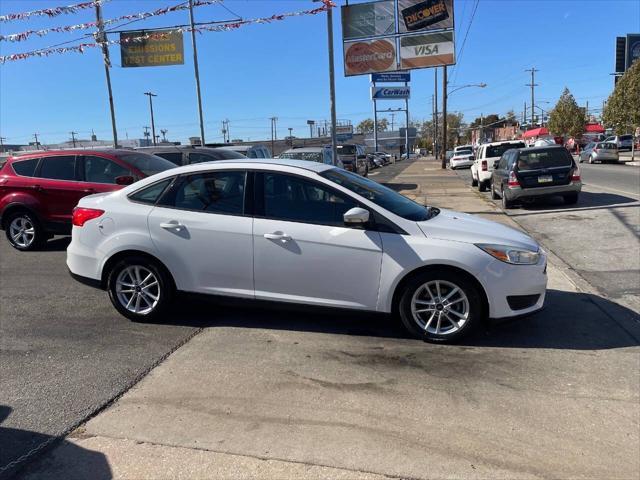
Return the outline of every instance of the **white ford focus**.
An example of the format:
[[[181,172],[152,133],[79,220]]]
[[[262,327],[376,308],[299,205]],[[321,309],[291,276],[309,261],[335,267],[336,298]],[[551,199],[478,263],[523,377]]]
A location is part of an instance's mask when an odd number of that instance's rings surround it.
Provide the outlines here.
[[[133,320],[153,319],[165,313],[177,291],[191,292],[363,310],[398,313],[405,327],[415,336],[434,341],[450,341],[469,332],[486,317],[502,318],[531,313],[543,307],[546,288],[546,255],[532,238],[517,230],[470,215],[423,206],[371,180],[328,165],[294,160],[234,160],[198,164],[165,171],[115,192],[84,197],[74,211],[72,239],[67,251],[67,264],[75,279],[107,289],[112,303],[121,314]]]

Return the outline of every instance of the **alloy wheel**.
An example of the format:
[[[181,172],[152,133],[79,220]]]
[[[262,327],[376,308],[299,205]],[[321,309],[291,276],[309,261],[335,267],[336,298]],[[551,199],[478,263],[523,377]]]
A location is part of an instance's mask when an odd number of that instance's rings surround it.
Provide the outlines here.
[[[470,310],[469,300],[463,289],[451,282],[443,280],[432,280],[419,287],[415,292],[411,300],[411,311],[415,322],[422,330],[431,334],[443,336],[452,334],[462,329],[469,320]]]
[[[160,299],[161,293],[160,284],[156,276],[152,271],[145,267],[140,265],[132,265],[123,269],[118,275],[116,279],[116,295],[119,302],[127,311],[140,315],[146,315],[153,311]]]
[[[22,248],[28,248],[33,244],[36,234],[35,226],[29,217],[25,216],[18,216],[12,220],[9,226],[9,233],[15,244]]]

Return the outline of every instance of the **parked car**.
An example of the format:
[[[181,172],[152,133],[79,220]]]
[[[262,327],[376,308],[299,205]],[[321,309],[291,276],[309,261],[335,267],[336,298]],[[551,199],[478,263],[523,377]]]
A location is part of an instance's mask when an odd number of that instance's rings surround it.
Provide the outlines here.
[[[136,150],[162,157],[178,166],[209,161],[214,161],[230,159],[241,159],[247,157],[236,151],[226,148],[218,148],[200,147],[188,145],[171,145],[167,146],[161,146],[141,147]]]
[[[579,169],[568,150],[561,146],[549,146],[515,149],[510,149],[503,154],[492,174],[490,186],[493,199],[501,198],[503,209],[511,208],[515,202],[523,200],[531,200],[543,197],[554,196],[562,196],[566,204],[575,204],[578,200],[582,185]]]
[[[282,159],[261,162],[225,161],[178,167],[116,192],[83,198],[74,212],[72,240],[67,250],[67,265],[76,280],[106,289],[116,310],[126,317],[139,322],[163,316],[178,291],[383,312],[398,312],[406,328],[418,338],[440,342],[450,341],[469,333],[485,317],[502,318],[531,313],[543,307],[547,280],[545,252],[526,233],[478,217],[421,205],[374,181],[325,164]]]
[[[601,142],[588,144],[580,154],[579,158],[579,162],[582,163],[587,160],[590,164],[597,162],[619,162],[619,155],[617,146],[615,143],[605,142]]]
[[[460,168],[470,168],[473,163],[475,158],[471,150],[459,150],[459,151],[454,153],[454,154],[449,161],[449,165],[452,170]]]
[[[375,155],[383,160],[384,165],[390,164],[392,160],[392,155],[386,152],[382,151],[377,151],[379,152],[374,152],[374,156]]]
[[[604,141],[614,143],[617,145],[619,151],[622,150],[627,150],[631,151],[633,144],[633,135],[629,134],[625,135],[619,135],[607,137]]]
[[[368,153],[366,154],[368,165],[369,170],[372,170],[380,167],[384,164],[382,159],[377,156],[373,153]]]
[[[491,180],[492,174],[495,164],[499,160],[503,153],[510,149],[525,148],[526,144],[522,141],[502,141],[483,144],[479,147],[476,153],[475,159],[471,167],[472,186],[478,186],[479,191],[483,192],[487,190]]]
[[[342,144],[337,146],[338,157],[341,161],[345,170],[353,172],[366,177],[369,169],[364,146],[356,144]]]
[[[248,158],[271,158],[272,154],[270,150],[266,146],[258,144],[256,145],[238,144],[240,145],[226,145],[223,147],[218,146],[214,148],[222,148],[234,151],[240,153]]]
[[[5,232],[9,243],[18,250],[33,250],[40,247],[55,234],[69,234],[71,230],[72,211],[80,199],[87,195],[117,190],[140,179],[176,167],[173,163],[159,157],[136,151],[111,149],[87,150],[73,150],[43,151],[10,157],[0,170],[0,226]]]
[[[333,165],[332,154],[332,150],[331,146],[325,146],[321,147],[295,147],[279,154],[279,158],[284,159],[291,159],[311,161],[328,165]],[[337,164],[338,167],[342,168],[341,162]]]
[[[400,157],[400,160],[404,160],[408,158],[410,159],[414,159],[418,158],[419,155],[417,153],[409,152],[408,156],[407,153],[403,153]]]

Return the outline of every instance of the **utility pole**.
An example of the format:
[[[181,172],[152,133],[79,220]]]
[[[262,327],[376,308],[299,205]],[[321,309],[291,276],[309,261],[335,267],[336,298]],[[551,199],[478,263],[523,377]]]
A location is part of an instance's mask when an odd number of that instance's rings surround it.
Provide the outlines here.
[[[293,141],[292,132],[293,128],[292,127],[288,127],[289,133],[289,139],[291,147],[293,147]]]
[[[483,121],[484,121],[483,117],[483,113],[481,113],[480,118],[480,132],[479,137],[480,143],[482,143],[483,135]]]
[[[438,107],[438,70],[437,66],[434,70],[434,90],[435,108],[434,131],[435,129],[434,138],[434,157],[437,158],[438,154],[438,114],[439,116]]]
[[[272,155],[274,154],[275,142],[277,135],[276,127],[277,117],[270,117],[271,123],[271,151]]]
[[[148,96],[149,98],[150,111],[151,121],[151,126],[153,142],[153,145],[156,146],[156,138],[155,129],[154,116],[152,98],[157,96],[157,95],[151,92],[145,92],[144,94]]]
[[[446,170],[446,161],[447,139],[447,91],[448,87],[447,72],[447,65],[444,65],[443,70],[443,138],[441,162],[441,168]]]
[[[335,166],[337,159],[336,119],[335,83],[334,64],[333,26],[333,8],[329,7],[327,10],[327,24],[328,46],[329,68],[330,96],[331,126],[332,160]]]
[[[540,71],[534,68],[536,67],[532,67],[531,69],[524,70],[531,73],[531,83],[525,85],[531,87],[531,128],[533,128],[534,122],[534,112],[535,102],[534,91],[536,86],[538,86],[539,85],[535,83],[535,72]]]
[[[162,137],[163,142],[167,142],[166,135],[166,133],[169,131],[166,129],[162,129],[160,130],[162,134],[163,139]]]
[[[586,104],[586,108],[585,113],[586,121],[589,122],[589,103],[587,99]]]
[[[34,133],[33,135],[35,139],[35,144],[37,150],[39,148],[38,133]]]
[[[392,112],[390,115],[391,115],[391,131],[395,130],[394,129],[394,121],[395,113]]]
[[[526,120],[527,104],[525,100],[524,104],[524,108],[522,116],[522,122],[523,124],[527,121]]]
[[[73,148],[76,148],[76,141],[75,136],[77,133],[78,132],[71,131],[70,133],[72,138]]]
[[[227,137],[227,143],[230,143],[230,136],[229,119],[225,119],[224,124],[225,122],[225,129]]]
[[[201,146],[205,147],[205,142],[204,125],[202,105],[200,84],[199,71],[195,33],[194,21],[193,4],[193,0],[189,0],[189,7],[190,25],[192,45],[193,52],[194,72],[196,84],[197,101],[198,105],[199,119],[200,126]]]
[[[149,131],[150,127],[148,126],[144,126],[143,129],[144,129],[143,136],[147,139],[148,143],[150,143],[149,140],[150,133]],[[148,146],[150,145],[145,145]]]
[[[223,135],[223,143],[227,143],[227,138],[226,134],[227,134],[226,126],[226,122],[224,119],[222,122],[222,127],[221,131]]]
[[[108,94],[111,118],[114,148],[118,148],[118,143],[115,113],[110,74],[110,66],[111,66],[108,46],[106,42],[106,35],[104,32],[104,27],[101,10],[101,5],[98,1],[96,4],[96,26],[98,31],[94,34],[97,42],[101,44]]]
[[[4,145],[3,143],[5,139],[6,141],[6,138],[1,136],[0,137],[0,152],[3,152],[4,150]]]

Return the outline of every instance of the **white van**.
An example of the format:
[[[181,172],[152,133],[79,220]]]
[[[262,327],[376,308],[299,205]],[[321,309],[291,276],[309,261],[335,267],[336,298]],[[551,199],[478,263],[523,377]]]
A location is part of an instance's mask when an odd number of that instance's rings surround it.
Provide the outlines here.
[[[499,161],[504,152],[511,149],[525,148],[526,144],[522,141],[503,141],[501,142],[495,142],[484,144],[478,148],[474,162],[471,166],[472,186],[478,186],[479,191],[483,192],[488,189],[494,168],[494,164]]]

